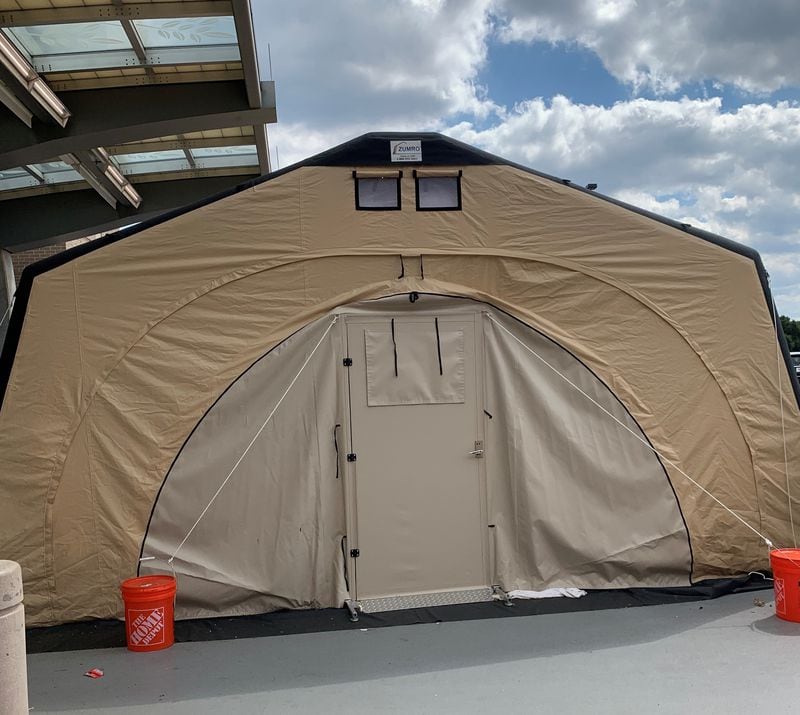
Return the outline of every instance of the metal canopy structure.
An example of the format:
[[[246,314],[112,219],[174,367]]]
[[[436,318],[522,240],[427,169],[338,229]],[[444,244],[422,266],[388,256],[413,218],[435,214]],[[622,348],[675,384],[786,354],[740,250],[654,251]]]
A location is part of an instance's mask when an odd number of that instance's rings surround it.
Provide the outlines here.
[[[15,252],[111,230],[195,201],[271,169],[266,124],[276,121],[274,83],[260,81],[249,0],[0,0],[0,215],[3,221],[0,248]]]

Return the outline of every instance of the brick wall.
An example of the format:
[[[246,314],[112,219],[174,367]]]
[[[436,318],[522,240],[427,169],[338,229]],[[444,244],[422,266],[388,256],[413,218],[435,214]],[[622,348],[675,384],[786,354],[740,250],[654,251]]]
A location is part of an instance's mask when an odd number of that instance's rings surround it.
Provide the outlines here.
[[[22,252],[17,252],[12,254],[12,261],[16,281],[18,282],[23,269],[30,264],[61,252],[66,248],[66,244],[57,244]]]

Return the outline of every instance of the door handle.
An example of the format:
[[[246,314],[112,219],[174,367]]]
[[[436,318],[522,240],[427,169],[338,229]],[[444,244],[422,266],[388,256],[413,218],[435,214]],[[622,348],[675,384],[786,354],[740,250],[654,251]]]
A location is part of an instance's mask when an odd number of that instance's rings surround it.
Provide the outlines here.
[[[476,458],[483,458],[484,454],[484,444],[482,440],[476,440],[474,444],[475,449],[467,453]]]

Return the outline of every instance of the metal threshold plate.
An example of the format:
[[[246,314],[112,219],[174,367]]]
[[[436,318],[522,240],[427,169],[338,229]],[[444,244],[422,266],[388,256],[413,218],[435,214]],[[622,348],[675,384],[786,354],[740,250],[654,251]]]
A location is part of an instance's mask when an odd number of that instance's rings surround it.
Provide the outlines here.
[[[360,600],[361,610],[365,613],[372,613],[447,605],[453,605],[469,603],[488,602],[493,600],[491,587],[474,589],[451,591],[444,591]]]

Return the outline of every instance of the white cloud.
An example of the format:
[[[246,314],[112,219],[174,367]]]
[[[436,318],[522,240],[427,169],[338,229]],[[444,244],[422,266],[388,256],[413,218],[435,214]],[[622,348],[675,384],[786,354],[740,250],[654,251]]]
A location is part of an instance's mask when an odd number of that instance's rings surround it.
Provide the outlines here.
[[[748,105],[734,112],[724,113],[718,99],[667,101],[637,99],[605,107],[577,104],[558,96],[549,103],[539,99],[520,104],[506,120],[488,129],[478,130],[465,121],[448,131],[455,137],[546,172],[584,184],[591,181],[599,183],[601,191],[648,210],[750,245],[761,251],[779,294],[789,296],[788,288],[800,281],[800,224],[797,219],[798,185],[795,168],[800,162],[800,108],[789,103]],[[793,301],[794,315],[800,315]]]
[[[800,288],[800,234],[799,230],[800,186],[794,170],[800,163],[800,106],[786,102],[771,104],[759,99],[732,112],[724,111],[720,98],[661,100],[635,98],[609,106],[585,105],[557,96],[551,99],[531,98],[508,110],[492,102],[492,88],[477,84],[493,34],[506,40],[578,43],[595,51],[614,75],[637,86],[671,90],[688,81],[730,82],[753,92],[800,84],[800,57],[793,35],[800,19],[800,3],[771,0],[760,4],[645,0],[403,0],[389,5],[357,0],[329,3],[300,0],[294,4],[261,0],[253,6],[265,77],[266,41],[271,42],[277,85],[279,124],[270,128],[270,138],[283,166],[362,133],[375,130],[442,131],[534,168],[583,183],[598,182],[601,190],[648,209],[749,244],[761,251],[788,312],[800,316]]]
[[[765,92],[800,84],[800,45],[797,41],[797,29],[800,25],[800,4],[795,0],[761,0],[757,2],[722,0],[706,0],[702,2],[649,0],[498,0],[497,11],[502,17],[501,36],[506,42],[519,41],[573,42],[595,51],[612,75],[639,88],[648,87],[658,92],[675,92],[684,83],[709,79],[731,84],[752,92]]]
[[[796,188],[789,200],[794,200],[797,185],[794,167],[800,159],[800,107],[788,103],[747,105],[733,112],[723,112],[720,99],[692,100],[686,98],[674,101],[635,99],[607,107],[575,103],[558,95],[550,101],[537,99],[521,103],[502,121],[486,129],[475,129],[472,123],[462,122],[452,128],[453,134],[464,140],[548,172],[582,181],[600,180],[608,191],[626,188],[650,189],[662,194],[682,190],[687,186],[720,185],[732,196],[781,184]],[[727,201],[726,210],[731,210],[738,205]]]
[[[484,117],[495,109],[474,80],[486,58],[487,42],[491,26],[488,11],[492,0],[402,0],[391,3],[375,3],[364,0],[342,0],[338,2],[260,0],[252,6],[263,75],[268,75],[267,41],[270,45],[277,90],[279,121],[308,123],[329,128],[370,123],[372,128],[384,129],[401,123],[426,122],[459,112]]]

